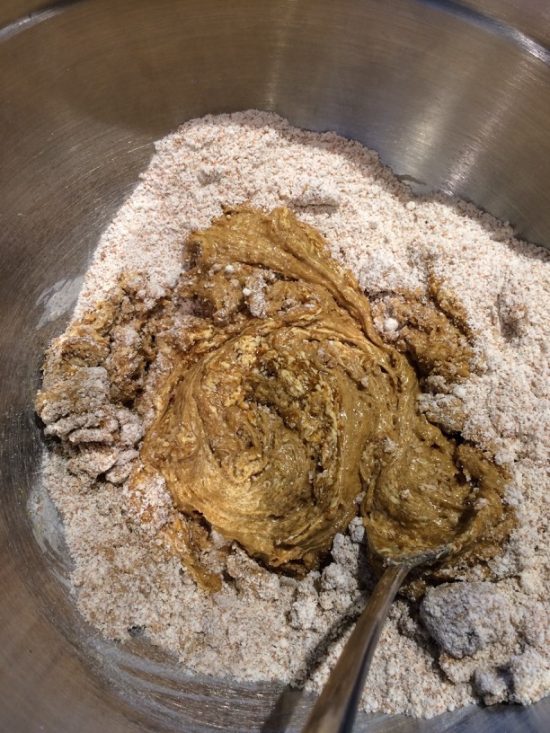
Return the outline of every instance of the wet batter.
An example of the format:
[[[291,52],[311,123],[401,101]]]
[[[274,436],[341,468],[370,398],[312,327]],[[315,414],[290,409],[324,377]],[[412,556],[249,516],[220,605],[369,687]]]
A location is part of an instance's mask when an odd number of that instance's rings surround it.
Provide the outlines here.
[[[189,243],[194,263],[179,292],[180,297],[193,299],[199,318],[190,337],[193,346],[180,354],[156,398],[157,417],[144,438],[139,474],[162,472],[180,514],[174,530],[184,557],[198,579],[215,588],[217,584],[198,558],[207,545],[210,528],[238,544],[269,567],[303,573],[319,564],[337,532],[344,531],[357,510],[356,497],[364,492],[360,508],[371,549],[389,559],[449,544],[454,553],[478,558],[496,553],[509,524],[501,499],[505,478],[501,470],[472,445],[452,440],[417,411],[418,376],[404,354],[384,343],[373,326],[369,302],[353,277],[333,260],[321,235],[282,207],[269,214],[245,208],[228,211],[208,229],[195,234]],[[435,361],[451,369],[459,340],[452,322],[432,313],[439,338],[433,347]],[[429,362],[429,348],[423,338],[423,360]],[[424,336],[431,312],[423,309]],[[465,376],[463,348],[458,376]]]

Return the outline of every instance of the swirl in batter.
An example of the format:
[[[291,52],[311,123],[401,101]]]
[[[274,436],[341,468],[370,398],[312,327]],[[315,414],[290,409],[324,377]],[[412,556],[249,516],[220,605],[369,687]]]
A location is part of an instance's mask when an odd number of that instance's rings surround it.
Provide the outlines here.
[[[364,519],[370,549],[386,559],[448,545],[453,556],[472,561],[496,554],[510,526],[511,517],[501,499],[506,475],[475,446],[447,436],[417,411],[418,376],[406,356],[382,340],[373,325],[370,305],[353,276],[334,261],[322,236],[283,207],[266,214],[251,208],[228,210],[206,230],[195,233],[188,244],[194,262],[179,288],[178,298],[193,301],[197,317],[155,398],[156,418],[145,435],[134,481],[160,471],[171,493],[178,515],[172,526],[174,540],[193,575],[211,590],[219,587],[219,577],[202,564],[200,557],[213,530],[271,568],[302,574],[317,566],[330,548],[335,534],[343,531],[358,511]],[[433,345],[441,363],[445,334]],[[454,369],[451,352],[446,360],[447,371]],[[456,378],[465,374],[457,358]],[[449,348],[457,340],[450,329]]]

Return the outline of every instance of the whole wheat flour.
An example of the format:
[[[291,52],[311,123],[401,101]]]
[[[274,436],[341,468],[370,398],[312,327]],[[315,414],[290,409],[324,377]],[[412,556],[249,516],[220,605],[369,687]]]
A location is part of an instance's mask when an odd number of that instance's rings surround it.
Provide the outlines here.
[[[468,569],[456,582],[431,586],[420,603],[401,598],[394,603],[372,666],[362,705],[365,710],[431,716],[478,700],[529,703],[550,692],[549,606],[544,592],[548,587],[548,437],[549,431],[548,340],[550,314],[549,252],[515,239],[511,228],[466,203],[437,196],[417,198],[369,150],[334,134],[300,131],[276,115],[251,111],[192,120],[158,143],[148,169],[101,239],[78,302],[74,318],[106,298],[124,273],[132,273],[143,302],[152,305],[174,286],[181,272],[183,244],[193,229],[206,228],[224,205],[250,204],[268,211],[283,204],[326,236],[334,257],[354,272],[373,305],[376,327],[385,340],[398,343],[404,332],[400,295],[405,289],[424,293],[435,276],[458,300],[473,337],[475,370],[467,380],[457,385],[440,376],[427,377],[418,407],[430,420],[488,450],[511,474],[506,497],[516,510],[517,525],[501,556],[490,562],[490,578]],[[363,523],[358,519],[334,539],[329,563],[300,580],[267,571],[235,547],[229,561],[227,579],[214,595],[200,589],[178,560],[167,553],[157,534],[172,505],[163,482],[149,481],[140,504],[128,509],[127,480],[146,422],[123,407],[110,416],[118,438],[93,426],[53,420],[45,432],[88,447],[71,459],[54,443],[44,456],[43,478],[63,517],[68,545],[74,561],[73,582],[77,604],[84,617],[108,637],[124,640],[135,627],[141,627],[152,642],[174,653],[189,670],[244,680],[278,679],[319,691],[350,632],[350,622],[364,605],[374,581],[365,560]],[[101,369],[89,377],[90,411],[105,389]],[[251,313],[262,317],[261,283],[249,296]],[[119,336],[130,350],[134,334],[120,331]]]

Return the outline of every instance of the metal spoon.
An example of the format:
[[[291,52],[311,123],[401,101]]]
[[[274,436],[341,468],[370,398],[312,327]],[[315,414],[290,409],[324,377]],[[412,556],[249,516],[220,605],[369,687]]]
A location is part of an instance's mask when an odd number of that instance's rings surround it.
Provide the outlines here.
[[[385,570],[375,587],[371,596],[339,658],[310,714],[302,733],[351,733],[365,681],[375,649],[393,599],[409,572],[420,565],[433,563],[449,552],[448,546],[435,550],[393,561]]]

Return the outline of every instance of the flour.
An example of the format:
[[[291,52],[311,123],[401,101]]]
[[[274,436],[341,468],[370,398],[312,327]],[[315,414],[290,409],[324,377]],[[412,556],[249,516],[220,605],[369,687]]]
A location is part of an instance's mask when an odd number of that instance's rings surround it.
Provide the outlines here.
[[[439,377],[428,379],[418,405],[429,417],[493,453],[512,474],[506,497],[516,508],[519,523],[502,555],[491,563],[495,595],[473,568],[451,590],[459,603],[447,617],[435,590],[426,597],[422,623],[418,605],[401,598],[394,603],[374,659],[361,707],[367,710],[429,717],[477,700],[531,702],[550,692],[550,653],[548,613],[548,442],[550,413],[548,339],[550,320],[549,252],[514,239],[511,228],[466,203],[442,197],[414,198],[369,149],[331,133],[319,134],[297,130],[276,115],[252,111],[190,121],[155,145],[156,153],[138,185],[102,236],[76,308],[75,318],[107,296],[123,271],[143,274],[143,299],[153,305],[179,278],[185,239],[194,228],[206,228],[223,206],[247,203],[268,210],[284,204],[326,237],[334,257],[351,270],[381,313],[376,325],[387,341],[398,340],[402,325],[388,310],[389,297],[408,289],[424,293],[436,276],[460,302],[475,346],[476,374],[456,386]],[[64,519],[67,541],[75,564],[72,580],[81,614],[109,638],[126,639],[134,627],[142,627],[150,640],[177,655],[183,665],[198,672],[244,680],[278,679],[319,691],[351,630],[349,622],[363,606],[375,580],[365,562],[363,526],[354,519],[346,533],[336,535],[329,564],[300,580],[268,572],[236,548],[228,561],[228,581],[212,596],[202,591],[156,538],[170,508],[170,497],[161,480],[146,485],[140,509],[127,508],[125,484],[144,426],[132,412],[106,408],[105,369],[90,370],[88,398],[106,411],[99,427],[84,409],[78,419],[58,420],[49,433],[89,447],[70,460],[56,447],[44,455],[44,481]],[[264,281],[248,282],[245,294],[251,314],[262,317]],[[486,626],[487,609],[506,620],[503,635]],[[116,335],[122,347],[130,349],[137,335],[125,327]],[[457,614],[476,587],[484,589],[483,599]],[[331,629],[331,643],[321,643]]]

